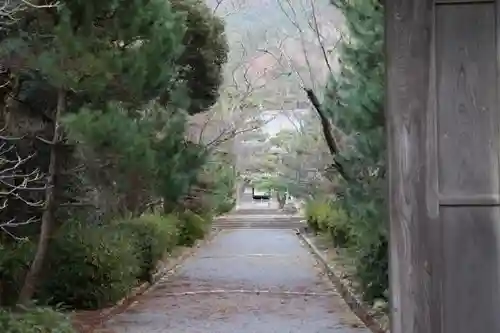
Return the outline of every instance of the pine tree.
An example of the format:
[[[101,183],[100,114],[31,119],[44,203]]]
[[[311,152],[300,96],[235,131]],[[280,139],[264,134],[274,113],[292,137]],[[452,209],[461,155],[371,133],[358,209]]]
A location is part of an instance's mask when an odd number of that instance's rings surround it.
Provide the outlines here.
[[[66,0],[57,9],[50,8],[28,22],[22,22],[24,29],[31,33],[11,37],[3,43],[16,46],[11,55],[24,65],[26,69],[39,72],[57,92],[57,107],[51,116],[53,123],[53,136],[44,141],[50,146],[50,159],[47,175],[47,187],[38,246],[36,253],[19,296],[19,303],[26,304],[32,297],[42,268],[50,237],[55,225],[55,213],[57,206],[55,195],[58,187],[57,179],[59,160],[58,148],[64,140],[61,121],[68,112],[67,104],[69,92],[86,91],[89,95],[97,99],[106,97],[131,104],[143,103],[148,100],[171,88],[176,74],[175,63],[182,51],[182,39],[184,28],[182,19],[172,12],[169,5],[159,0],[130,1],[108,0],[104,1]]]
[[[219,88],[222,83],[222,75],[223,65],[227,62],[228,46],[224,30],[224,25],[223,21],[212,13],[212,9],[207,6],[202,0],[170,0],[174,11],[183,14],[186,20],[186,32],[183,40],[185,48],[178,62],[182,69],[180,73],[180,78],[186,82],[190,103],[188,110],[188,114],[195,114],[206,110],[214,104],[219,96]]]
[[[387,249],[388,239],[385,194],[385,152],[384,111],[383,107],[384,95],[383,9],[378,0],[355,0],[351,1],[336,0],[332,1],[344,14],[346,21],[346,38],[339,47],[340,73],[331,79],[325,93],[326,98],[323,104],[333,122],[348,136],[347,145],[336,158],[349,173],[350,177],[341,181],[342,206],[348,214],[352,224],[357,271],[363,286],[366,298],[370,300],[384,296],[388,286],[388,260]]]
[[[13,78],[12,95],[27,106],[30,113],[41,123],[43,137],[28,139],[40,146],[40,140],[46,146],[39,150],[34,164],[45,172],[48,185],[45,198],[38,248],[19,297],[19,303],[26,304],[33,295],[51,235],[57,226],[56,221],[62,206],[62,194],[72,195],[71,199],[76,199],[74,192],[86,194],[84,188],[79,192],[69,187],[75,184],[90,186],[92,193],[110,191],[117,200],[113,218],[141,214],[152,202],[161,198],[176,202],[188,193],[193,184],[198,182],[209,152],[203,147],[185,141],[184,132],[187,115],[203,111],[213,104],[218,95],[222,67],[228,55],[223,23],[201,1],[155,0],[60,0],[54,8],[43,7],[21,13],[16,22],[3,29],[0,38],[2,62]],[[73,183],[68,182],[67,170],[62,169],[67,159],[77,160],[86,166]]]

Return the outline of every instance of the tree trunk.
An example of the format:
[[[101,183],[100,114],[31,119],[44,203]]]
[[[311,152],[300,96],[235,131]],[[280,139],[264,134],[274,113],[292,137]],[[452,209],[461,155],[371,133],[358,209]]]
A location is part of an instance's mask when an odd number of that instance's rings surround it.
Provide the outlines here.
[[[276,192],[277,199],[279,207],[279,209],[283,209],[286,203],[286,194],[285,196],[281,196],[279,192]]]
[[[58,100],[54,120],[54,129],[53,136],[50,147],[50,159],[47,177],[47,187],[45,197],[45,206],[42,216],[41,227],[37,249],[32,263],[26,275],[18,300],[18,304],[23,305],[27,305],[30,301],[35,293],[37,284],[42,270],[50,239],[55,223],[55,219],[54,212],[56,207],[55,194],[56,190],[55,185],[55,179],[57,170],[58,156],[58,150],[57,146],[59,142],[62,131],[62,127],[60,123],[60,119],[65,110],[66,97],[65,90],[60,89],[58,93]]]

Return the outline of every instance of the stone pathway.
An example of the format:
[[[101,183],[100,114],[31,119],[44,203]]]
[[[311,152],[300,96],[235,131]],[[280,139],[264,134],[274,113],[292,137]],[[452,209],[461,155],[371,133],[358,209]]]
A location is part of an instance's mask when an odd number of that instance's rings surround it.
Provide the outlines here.
[[[270,230],[242,229],[222,231],[213,242],[198,251],[197,255],[188,259],[174,276],[158,283],[154,289],[142,296],[126,311],[115,316],[105,323],[105,329],[99,332],[128,333],[331,333],[368,333],[359,320],[349,309],[327,280],[315,266],[315,260],[302,245],[293,230]]]

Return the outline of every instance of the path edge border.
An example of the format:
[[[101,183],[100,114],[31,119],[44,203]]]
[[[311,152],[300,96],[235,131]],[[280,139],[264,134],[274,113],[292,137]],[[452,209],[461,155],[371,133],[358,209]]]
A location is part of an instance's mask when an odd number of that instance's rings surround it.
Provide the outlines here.
[[[332,267],[328,262],[326,258],[305,233],[304,230],[297,229],[295,230],[297,237],[306,244],[310,251],[323,267],[329,279],[333,284],[343,299],[347,304],[351,310],[367,327],[370,330],[374,333],[390,333],[390,331],[384,329],[374,316],[369,313],[369,311],[362,301],[353,292],[334,271]]]
[[[131,289],[131,291],[124,297],[113,305],[101,310],[92,310],[87,312],[99,311],[99,321],[88,326],[80,324],[78,326],[85,326],[80,328],[87,330],[91,333],[98,328],[98,326],[105,322],[115,315],[125,311],[134,304],[134,299],[151,291],[156,287],[159,281],[174,274],[178,269],[188,258],[192,256],[202,247],[213,241],[216,236],[220,233],[221,229],[216,228],[212,228],[203,239],[197,240],[193,246],[187,247],[177,256],[163,260],[166,262],[164,267],[158,269],[152,276],[152,282],[145,282]],[[85,313],[85,311],[77,311],[71,313],[71,317],[77,317],[78,312]],[[76,327],[78,333],[80,327]]]

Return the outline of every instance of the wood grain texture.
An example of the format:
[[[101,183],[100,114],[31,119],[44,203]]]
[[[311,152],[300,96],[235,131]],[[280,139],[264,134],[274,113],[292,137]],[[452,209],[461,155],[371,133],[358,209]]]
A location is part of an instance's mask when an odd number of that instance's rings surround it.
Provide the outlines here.
[[[498,100],[498,59],[497,3],[489,3],[436,6],[435,19],[437,79],[437,119],[438,123],[440,219],[442,226],[442,271],[439,278],[443,284],[441,332],[446,333],[486,332],[500,332],[500,317],[497,312],[500,305],[500,209],[499,205],[500,189],[499,180],[500,122]]]
[[[495,26],[495,4],[436,6],[436,42],[438,90],[438,116],[440,193],[441,197],[454,196],[495,196],[499,194],[499,116],[497,109],[496,37]]]
[[[426,240],[427,260],[424,264],[424,269],[429,280],[425,292],[428,292],[429,310],[429,332],[440,332],[442,327],[443,311],[442,302],[444,290],[443,283],[444,270],[443,263],[443,246],[442,242],[443,230],[443,226],[440,219],[439,191],[438,132],[438,126],[437,115],[438,111],[437,90],[436,38],[435,23],[435,11],[428,14],[433,16],[430,30],[431,40],[430,53],[431,53],[428,71],[429,75],[427,103],[427,109],[425,113],[426,122],[425,157],[425,198],[426,206],[419,209],[425,211],[425,219],[420,219],[421,227],[421,232]]]
[[[386,3],[387,87],[387,115],[389,182],[391,310],[391,333],[439,333],[500,332],[500,317],[497,312],[500,307],[500,131],[498,69],[499,54],[498,1],[458,1],[397,0]]]
[[[431,333],[430,324],[430,276],[428,268],[430,257],[426,225],[427,216],[426,187],[426,160],[427,112],[429,97],[431,54],[431,37],[433,1],[423,0],[394,0],[386,3],[387,100],[386,111],[386,126],[388,139],[390,243],[391,322],[391,333]]]
[[[498,312],[500,301],[499,257],[500,245],[500,240],[498,236],[500,231],[500,207],[442,207],[441,212],[444,230],[443,239],[444,259],[443,263],[445,273],[444,279],[443,310],[443,333],[500,332],[500,316]]]

